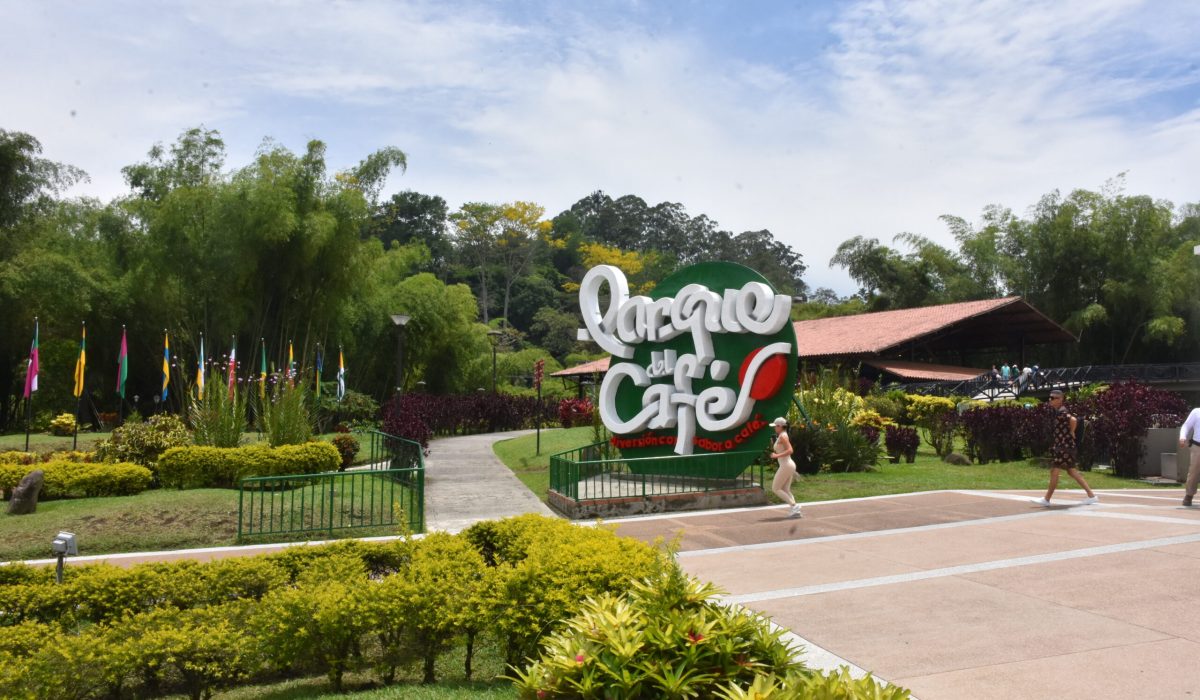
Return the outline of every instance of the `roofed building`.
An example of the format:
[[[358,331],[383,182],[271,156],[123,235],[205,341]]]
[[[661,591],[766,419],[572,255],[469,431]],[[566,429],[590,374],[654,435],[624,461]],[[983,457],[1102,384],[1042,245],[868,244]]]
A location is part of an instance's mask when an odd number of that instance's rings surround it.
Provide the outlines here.
[[[973,301],[794,322],[798,346],[797,361],[806,365],[860,364],[864,376],[891,382],[953,381],[974,378],[986,370],[971,365],[991,364],[990,358],[999,355],[1005,360],[1027,365],[1029,347],[1048,344],[1078,342],[1075,336],[1019,297],[1013,296],[997,299]],[[584,379],[607,372],[608,357],[578,366],[562,370],[551,375],[580,381],[580,390]]]

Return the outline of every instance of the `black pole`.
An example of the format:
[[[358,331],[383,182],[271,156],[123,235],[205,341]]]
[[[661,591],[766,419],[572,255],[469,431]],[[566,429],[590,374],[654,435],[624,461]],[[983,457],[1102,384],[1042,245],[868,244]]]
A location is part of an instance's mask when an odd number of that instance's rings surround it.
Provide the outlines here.
[[[28,398],[26,399],[27,419],[26,423],[25,446],[25,452],[29,453],[29,446],[30,434],[32,419],[32,404],[33,392],[31,391]]]
[[[536,446],[535,455],[540,455],[540,433],[542,421],[543,406],[542,397],[542,390],[541,381],[538,381],[537,392],[537,421]]]
[[[77,407],[74,424],[73,439],[73,444],[72,451],[77,451],[77,443],[78,429],[82,408],[82,394],[77,399]]]
[[[494,342],[492,346],[493,364],[493,384],[492,388],[493,394],[497,393],[497,349]]]
[[[398,338],[397,341],[396,366],[396,376],[395,387],[397,396],[401,395],[402,379],[403,357],[405,325],[397,325]]]

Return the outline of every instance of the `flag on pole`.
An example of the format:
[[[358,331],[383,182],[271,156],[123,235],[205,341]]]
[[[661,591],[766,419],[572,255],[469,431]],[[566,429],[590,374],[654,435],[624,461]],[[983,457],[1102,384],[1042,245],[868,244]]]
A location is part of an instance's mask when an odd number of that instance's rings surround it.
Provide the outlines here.
[[[199,400],[203,401],[205,389],[205,355],[203,334],[201,334],[196,378],[197,396]]]
[[[23,398],[27,399],[31,398],[32,393],[38,390],[39,357],[38,322],[35,317],[35,333],[30,352],[27,369]]]
[[[292,341],[289,339],[287,373],[290,385],[294,387],[295,381],[295,365],[293,357],[293,348]]]
[[[76,366],[75,367],[73,395],[78,399],[82,396],[84,389],[84,382],[86,363],[86,322],[82,327],[82,334]]]
[[[260,380],[259,391],[260,399],[265,399],[266,394],[267,374],[267,363],[265,349],[265,339],[259,339],[262,340],[261,353]]]
[[[316,353],[316,374],[315,383],[316,397],[319,401],[321,390],[321,378],[323,367],[323,356],[320,344],[318,343]]]
[[[339,402],[344,398],[345,392],[345,373],[344,356],[341,348],[339,348],[339,367],[337,375],[337,398]]]
[[[228,397],[231,402],[234,399],[236,386],[236,346],[235,344],[230,354],[228,373]]]
[[[170,363],[169,336],[164,329],[164,348],[162,368],[161,399],[165,403],[168,397],[169,393]]]
[[[125,394],[128,371],[128,356],[126,332],[123,325],[122,337],[118,360],[118,372],[117,393],[124,400]]]

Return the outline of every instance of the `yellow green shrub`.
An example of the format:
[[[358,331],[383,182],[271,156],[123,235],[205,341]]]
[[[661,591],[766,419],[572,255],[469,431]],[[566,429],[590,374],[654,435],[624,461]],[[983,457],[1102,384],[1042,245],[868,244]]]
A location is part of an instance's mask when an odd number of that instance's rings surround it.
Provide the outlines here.
[[[76,428],[76,421],[75,416],[69,413],[64,413],[55,417],[49,424],[49,431],[52,435],[61,436],[69,436],[73,434]]]
[[[380,644],[379,671],[384,681],[389,683],[397,667],[412,662],[422,662],[423,682],[435,682],[434,668],[437,657],[449,649],[453,640],[462,635],[473,637],[490,617],[495,605],[490,575],[482,557],[464,537],[443,533],[434,533],[411,544],[411,561],[405,568],[374,586],[370,596],[370,629],[376,633]],[[468,649],[466,676],[470,676],[471,649]]]
[[[67,626],[73,625],[75,621],[75,603],[68,595],[67,586],[59,586],[52,582],[46,583],[17,583],[0,587],[0,627],[16,625],[27,622],[34,622]]]
[[[16,451],[18,450],[9,450],[7,451],[0,451],[0,465],[7,464],[33,464],[41,461],[39,453]]]
[[[337,556],[315,561],[312,567],[301,573],[297,587],[276,590],[261,600],[251,624],[259,636],[261,650],[270,664],[281,669],[318,670],[325,672],[334,688],[340,691],[343,674],[351,668],[361,638],[371,626],[370,601],[376,586],[368,581],[362,560],[349,556]]]
[[[175,488],[234,487],[242,477],[307,474],[337,471],[341,461],[341,455],[332,444],[324,442],[311,442],[298,445],[286,445],[273,448],[262,445],[228,448],[197,446],[176,447],[166,450],[157,461],[157,476],[164,487]]]
[[[151,472],[144,467],[129,463],[88,463],[69,461],[53,461],[40,464],[0,464],[0,490],[9,491],[16,486],[26,474],[39,469],[44,472],[44,484],[40,495],[45,498],[116,496],[137,494],[148,488],[152,479]]]
[[[587,600],[578,613],[544,641],[542,653],[525,670],[515,672],[515,684],[521,698],[617,697],[630,699],[710,697],[726,688],[746,688],[759,676],[774,674],[784,675],[802,670],[794,649],[758,614],[719,603],[716,588],[687,576],[673,564],[646,580],[634,582],[629,591],[619,595],[608,593]]]
[[[191,698],[198,699],[210,696],[214,689],[233,684],[250,676],[258,665],[257,642],[248,623],[250,604],[242,601],[223,605],[183,610],[163,609],[124,619],[113,626],[113,633],[133,642],[127,656],[135,669],[141,669],[143,682],[149,686],[141,693],[149,696],[150,691],[181,690]]]
[[[647,577],[661,565],[662,554],[644,543],[617,536],[611,529],[581,527],[562,520],[534,515],[523,516],[476,524],[463,533],[496,568],[499,606],[493,626],[505,648],[506,660],[512,665],[536,652],[538,641],[559,622],[574,614],[586,597],[625,590],[632,581]]]
[[[857,413],[852,419],[851,424],[857,426],[869,426],[882,431],[889,425],[896,425],[895,421],[889,418],[883,416],[875,410],[866,409]]]

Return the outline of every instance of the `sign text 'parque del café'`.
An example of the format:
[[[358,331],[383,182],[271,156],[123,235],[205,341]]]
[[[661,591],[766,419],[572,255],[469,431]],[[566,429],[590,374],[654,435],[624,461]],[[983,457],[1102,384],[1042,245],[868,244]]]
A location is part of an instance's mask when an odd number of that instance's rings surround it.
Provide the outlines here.
[[[786,415],[795,378],[795,332],[790,320],[791,297],[777,294],[767,281],[753,270],[733,263],[713,262],[686,267],[661,282],[649,296],[630,296],[626,276],[616,267],[603,265],[590,269],[582,280],[579,297],[585,328],[578,330],[579,340],[592,340],[613,356],[597,396],[601,420],[614,435],[612,442],[626,458],[751,450],[760,451],[767,445],[762,436],[750,442],[776,415]]]

